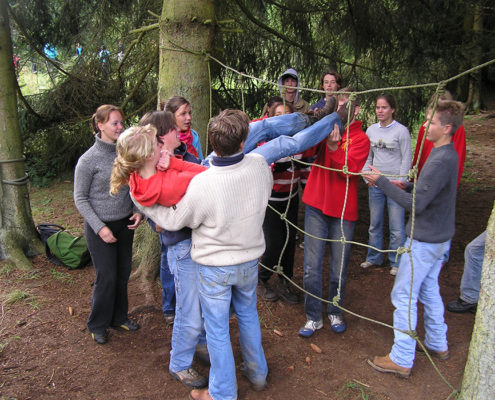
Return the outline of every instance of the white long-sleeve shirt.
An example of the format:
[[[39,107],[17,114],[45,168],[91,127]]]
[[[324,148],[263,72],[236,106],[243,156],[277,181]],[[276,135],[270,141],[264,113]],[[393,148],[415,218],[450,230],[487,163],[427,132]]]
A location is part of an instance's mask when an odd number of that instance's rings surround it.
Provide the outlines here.
[[[373,124],[367,129],[366,133],[370,141],[370,150],[369,155],[363,170],[370,170],[369,165],[372,165],[378,169],[384,174],[399,175],[407,175],[411,166],[412,159],[411,142],[410,134],[408,130],[405,126],[394,120],[392,123],[385,127],[383,127],[378,123]],[[387,179],[399,180],[405,182],[409,181],[407,177],[401,178],[389,178]]]
[[[265,252],[265,243],[262,226],[268,201],[273,184],[272,173],[264,158],[257,154],[247,154],[240,162],[227,166],[216,166],[212,164],[209,169],[195,176],[191,181],[185,195],[177,205],[169,208],[157,205],[150,207],[143,207],[136,202],[136,206],[158,225],[167,230],[178,230],[185,226],[192,228],[192,243],[191,256],[194,261],[203,265],[218,266],[236,265],[259,258]]]

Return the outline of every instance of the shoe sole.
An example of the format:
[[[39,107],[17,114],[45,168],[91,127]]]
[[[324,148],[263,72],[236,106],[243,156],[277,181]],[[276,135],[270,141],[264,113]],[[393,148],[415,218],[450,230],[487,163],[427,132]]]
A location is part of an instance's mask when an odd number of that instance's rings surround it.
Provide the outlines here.
[[[445,361],[449,359],[450,358],[450,354],[447,350],[447,353],[443,355],[442,355],[436,351],[432,350],[427,348],[426,350],[427,350],[431,357],[436,358],[442,361]],[[426,354],[421,347],[416,347],[416,354],[426,356]]]
[[[403,379],[407,379],[411,376],[411,372],[407,373],[403,373],[399,371],[395,370],[386,369],[379,366],[373,363],[373,361],[369,359],[367,359],[367,363],[374,369],[380,372],[387,373],[392,373],[399,377]]]
[[[470,307],[466,309],[460,310],[456,310],[450,309],[447,307],[446,306],[447,311],[451,312],[452,313],[456,313],[460,314],[465,313],[469,313],[476,314],[477,308],[477,306],[473,307]]]
[[[313,330],[309,335],[307,335],[303,332],[310,332],[310,330],[306,331],[299,330],[298,335],[304,338],[309,338],[313,336],[316,332],[317,331],[323,328],[323,327]]]

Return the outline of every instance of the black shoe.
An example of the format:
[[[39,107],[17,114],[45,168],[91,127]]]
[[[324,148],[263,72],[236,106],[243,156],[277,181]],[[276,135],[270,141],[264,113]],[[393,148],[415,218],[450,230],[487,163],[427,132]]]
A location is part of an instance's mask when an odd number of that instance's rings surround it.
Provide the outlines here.
[[[331,96],[326,102],[324,107],[316,111],[311,115],[309,115],[310,120],[311,124],[313,124],[321,119],[326,116],[336,111],[337,107],[337,101],[335,97],[336,96]]]
[[[137,331],[140,327],[135,321],[128,319],[122,323],[118,325],[112,326],[115,328],[120,328],[129,331]]]
[[[297,304],[301,301],[298,295],[294,293],[291,292],[289,288],[289,283],[284,279],[280,281],[277,289],[277,293],[280,298],[288,303],[293,304]]]
[[[458,313],[463,313],[467,312],[476,313],[477,305],[477,303],[470,303],[466,302],[460,298],[457,299],[457,300],[449,302],[446,307],[449,312]]]
[[[101,345],[106,344],[108,341],[108,333],[109,332],[105,331],[102,333],[91,332],[91,336],[95,342]]]
[[[264,300],[272,302],[278,300],[278,295],[271,289],[269,284],[268,283],[261,280],[260,280],[258,284],[258,293]]]

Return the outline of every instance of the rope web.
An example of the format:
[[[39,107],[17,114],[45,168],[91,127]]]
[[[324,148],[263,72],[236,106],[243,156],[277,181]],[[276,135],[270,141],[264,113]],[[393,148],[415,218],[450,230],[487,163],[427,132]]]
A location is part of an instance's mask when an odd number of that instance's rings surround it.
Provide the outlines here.
[[[414,278],[414,266],[411,248],[414,237],[416,197],[416,191],[418,172],[418,165],[430,125],[430,120],[425,129],[425,133],[421,142],[416,144],[420,149],[416,163],[412,166],[407,175],[379,174],[391,178],[407,178],[413,181],[412,200],[410,240],[407,247],[402,246],[395,250],[382,250],[364,243],[346,239],[344,231],[344,217],[347,205],[350,181],[351,176],[363,176],[376,173],[372,172],[351,172],[348,167],[348,155],[350,143],[345,147],[345,164],[342,169],[329,168],[318,164],[305,162],[290,156],[292,167],[292,178],[290,193],[292,193],[294,183],[295,163],[314,168],[320,168],[344,174],[346,178],[346,183],[344,203],[340,219],[340,237],[336,239],[321,238],[311,235],[286,218],[292,199],[290,195],[285,210],[282,214],[269,204],[268,207],[279,215],[286,225],[286,238],[277,263],[273,269],[259,262],[262,267],[283,277],[295,287],[306,295],[311,296],[324,303],[331,304],[345,312],[362,319],[407,334],[416,341],[417,345],[421,347],[436,372],[443,381],[451,390],[447,400],[459,394],[458,390],[448,381],[438,368],[425,346],[421,341],[416,331],[412,329],[411,311],[412,297],[412,290]],[[342,273],[344,269],[344,260],[345,244],[357,245],[384,253],[396,252],[396,259],[401,255],[409,257],[411,266],[410,291],[408,309],[408,330],[401,330],[391,325],[360,314],[339,305],[342,283]],[[281,264],[283,255],[288,245],[290,227],[305,235],[328,243],[333,242],[340,242],[342,246],[342,251],[339,280],[337,295],[331,300],[318,297],[309,292],[285,275]],[[432,105],[432,116],[435,113],[439,97],[443,94],[447,84],[458,79],[495,63],[495,58],[440,82],[436,82],[404,86],[379,88],[345,93],[349,96],[349,102],[353,101],[360,95],[431,87],[435,88],[435,92]],[[243,80],[248,79],[272,85],[277,88],[282,87],[283,92],[288,86],[279,86],[279,83],[246,74],[226,65],[219,60],[204,51],[194,51],[183,48],[169,40],[171,47],[166,47],[167,50],[188,52],[205,58],[208,65],[210,88],[210,119],[212,115],[211,79],[210,64],[211,60],[223,68],[238,75],[238,83],[241,89],[242,108],[244,112],[244,103]],[[326,92],[322,90],[298,86],[298,90],[323,94],[337,94],[337,92]],[[351,115],[352,107],[348,107],[348,115],[345,134],[342,138],[346,136],[352,120]],[[282,92],[282,97],[285,105],[285,99]]]

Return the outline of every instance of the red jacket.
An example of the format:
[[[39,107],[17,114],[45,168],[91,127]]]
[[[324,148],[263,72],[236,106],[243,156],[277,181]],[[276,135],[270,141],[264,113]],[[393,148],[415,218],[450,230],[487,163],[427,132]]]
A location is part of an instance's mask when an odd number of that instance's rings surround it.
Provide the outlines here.
[[[156,174],[147,179],[142,179],[136,171],[132,173],[129,180],[130,191],[132,195],[142,206],[149,207],[155,204],[158,204],[169,207],[178,203],[184,195],[192,178],[207,168],[194,163],[184,161],[171,156],[169,168],[165,171],[158,170]]]
[[[466,146],[465,131],[463,126],[461,125],[452,137],[450,142],[453,142],[455,150],[458,154],[459,160],[458,168],[457,185],[459,186],[460,181],[462,176],[464,166],[466,154]],[[418,165],[418,177],[433,147],[433,143],[426,139],[425,139]],[[425,130],[424,126],[422,125],[418,134],[417,142],[414,155],[413,162],[413,167],[417,163],[422,140],[424,136]]]
[[[344,220],[356,221],[358,217],[358,203],[357,194],[360,175],[347,175],[341,172],[327,170],[314,165],[311,170],[303,196],[303,202],[312,207],[319,209],[327,216],[340,218],[345,205]],[[315,147],[316,158],[315,163],[326,167],[342,170],[346,163],[346,146],[347,148],[347,167],[349,172],[359,173],[364,166],[368,156],[370,148],[369,139],[363,130],[361,121],[355,121],[350,125],[349,136],[345,130],[339,148],[333,152],[329,151],[324,140]],[[348,177],[349,183],[347,197],[347,204],[344,204]]]

